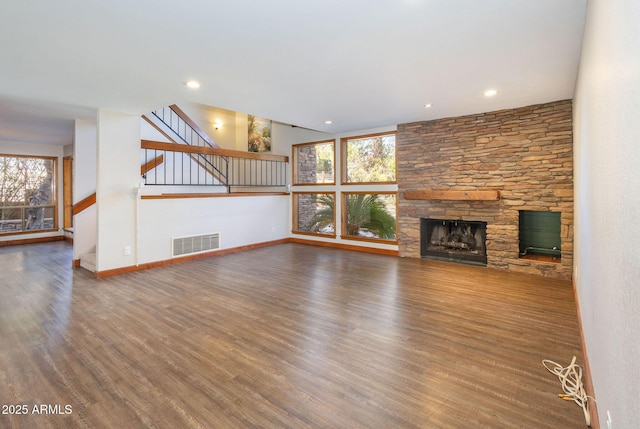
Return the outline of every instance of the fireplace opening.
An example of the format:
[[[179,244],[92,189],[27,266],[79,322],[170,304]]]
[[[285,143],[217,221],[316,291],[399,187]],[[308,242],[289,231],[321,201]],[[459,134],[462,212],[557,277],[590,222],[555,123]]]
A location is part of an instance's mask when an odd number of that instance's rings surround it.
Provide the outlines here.
[[[535,259],[553,262],[559,262],[561,258],[561,212],[529,211],[519,211],[519,250],[521,258]]]
[[[486,245],[486,222],[474,221],[427,219],[422,218],[420,232],[421,238],[421,258],[432,259],[487,266]]]

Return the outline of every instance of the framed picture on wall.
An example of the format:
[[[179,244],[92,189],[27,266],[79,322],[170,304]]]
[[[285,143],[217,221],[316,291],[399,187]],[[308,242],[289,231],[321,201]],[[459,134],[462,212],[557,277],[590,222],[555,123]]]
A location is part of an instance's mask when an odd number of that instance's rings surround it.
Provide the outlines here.
[[[266,119],[258,118],[248,114],[248,151],[253,152],[271,152],[271,135],[272,121]]]

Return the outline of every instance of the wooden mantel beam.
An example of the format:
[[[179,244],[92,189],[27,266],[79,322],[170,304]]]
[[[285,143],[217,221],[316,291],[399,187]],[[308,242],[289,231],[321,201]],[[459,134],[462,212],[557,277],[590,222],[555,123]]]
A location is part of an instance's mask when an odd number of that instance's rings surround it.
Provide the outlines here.
[[[404,193],[404,199],[411,200],[440,200],[463,201],[496,201],[500,199],[500,192],[496,190],[444,190],[419,189],[415,190],[406,190]]]

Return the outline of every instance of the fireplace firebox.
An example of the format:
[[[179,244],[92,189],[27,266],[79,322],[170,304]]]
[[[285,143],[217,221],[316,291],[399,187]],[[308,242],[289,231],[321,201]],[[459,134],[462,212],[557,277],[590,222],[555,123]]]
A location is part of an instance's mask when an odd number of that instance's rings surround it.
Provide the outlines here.
[[[421,258],[432,259],[486,266],[487,262],[486,245],[486,222],[476,221],[430,219],[422,218],[420,231],[421,241]]]

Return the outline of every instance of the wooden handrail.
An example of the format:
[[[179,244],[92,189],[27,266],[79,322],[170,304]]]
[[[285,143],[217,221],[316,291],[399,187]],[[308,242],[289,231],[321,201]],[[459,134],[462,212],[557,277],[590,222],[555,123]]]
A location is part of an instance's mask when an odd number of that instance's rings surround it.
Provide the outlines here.
[[[73,215],[74,215],[78,214],[86,209],[96,203],[96,193],[93,193],[93,194],[85,198],[79,202],[73,205]]]
[[[205,198],[223,198],[234,197],[279,196],[286,196],[291,195],[287,192],[239,192],[225,193],[165,193],[157,195],[141,195],[141,200],[172,199],[182,199]]]
[[[174,104],[169,106],[174,112],[194,130],[195,130],[197,134],[213,148],[219,148],[219,146],[194,122],[188,117],[185,112],[180,109],[177,105]]]
[[[160,133],[165,137],[173,144],[178,144],[184,146],[184,144],[178,142],[172,137],[161,129],[158,125],[145,115],[142,115],[142,118],[147,122]],[[219,173],[213,170],[208,166],[202,163],[198,157],[191,154],[191,158],[207,171],[210,174],[220,181],[221,178]],[[141,174],[144,175],[145,173],[161,163],[161,162],[145,171],[141,169]],[[161,154],[160,157],[164,157]],[[178,107],[174,105],[176,108]],[[218,147],[217,145],[214,147]]]
[[[143,175],[154,168],[163,163],[164,159],[164,155],[162,154],[160,155],[141,166],[141,175]]]
[[[266,154],[225,149],[186,145],[173,143],[168,143],[149,140],[141,140],[141,148],[173,152],[195,153],[199,154],[225,156],[243,158],[274,161],[285,162],[289,162],[289,157],[280,155]]]
[[[177,143],[175,140],[164,131],[154,122],[148,117],[146,115],[142,115],[142,118],[150,125],[156,130],[170,141],[170,142]]]

